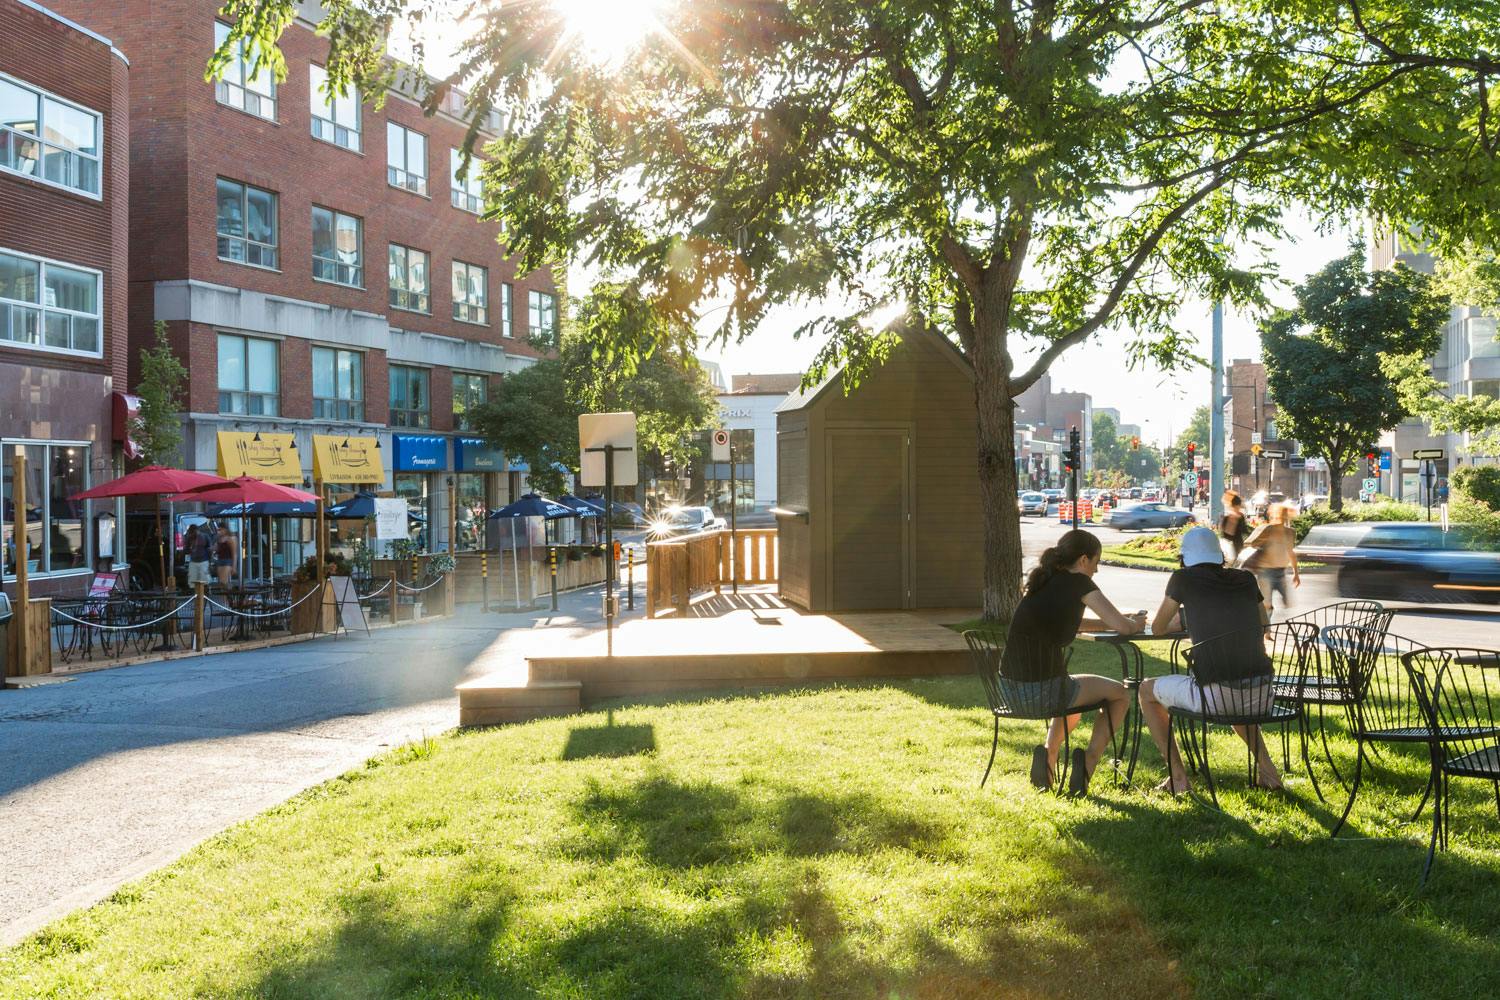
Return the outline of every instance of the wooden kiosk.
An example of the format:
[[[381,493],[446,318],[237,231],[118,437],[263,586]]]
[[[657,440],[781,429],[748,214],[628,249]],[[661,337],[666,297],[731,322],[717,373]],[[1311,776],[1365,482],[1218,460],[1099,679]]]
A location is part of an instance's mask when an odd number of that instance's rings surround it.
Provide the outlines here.
[[[812,612],[977,607],[983,579],[983,539],[977,468],[973,374],[962,354],[935,329],[904,326],[890,330],[901,338],[883,365],[871,369],[852,392],[845,393],[842,371],[815,388],[789,397],[777,410],[778,504],[776,510],[780,551],[780,596]]]

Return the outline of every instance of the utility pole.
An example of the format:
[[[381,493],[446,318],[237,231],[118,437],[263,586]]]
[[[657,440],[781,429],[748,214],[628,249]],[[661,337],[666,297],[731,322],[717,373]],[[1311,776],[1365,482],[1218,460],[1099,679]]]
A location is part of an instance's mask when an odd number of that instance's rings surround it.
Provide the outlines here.
[[[1213,306],[1212,317],[1210,416],[1211,426],[1209,456],[1210,469],[1209,508],[1211,526],[1217,525],[1223,515],[1225,448],[1224,404],[1223,311],[1222,301],[1216,301]]]

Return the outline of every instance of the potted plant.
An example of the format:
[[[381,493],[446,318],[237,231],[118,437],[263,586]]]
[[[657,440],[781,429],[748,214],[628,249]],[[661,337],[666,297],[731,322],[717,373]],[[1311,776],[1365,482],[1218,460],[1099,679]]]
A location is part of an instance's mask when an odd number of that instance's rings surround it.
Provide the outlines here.
[[[428,592],[432,597],[424,603],[429,607],[441,607],[444,613],[450,615],[454,613],[456,600],[456,559],[450,552],[440,552],[428,556],[425,578],[426,583],[441,581]]]

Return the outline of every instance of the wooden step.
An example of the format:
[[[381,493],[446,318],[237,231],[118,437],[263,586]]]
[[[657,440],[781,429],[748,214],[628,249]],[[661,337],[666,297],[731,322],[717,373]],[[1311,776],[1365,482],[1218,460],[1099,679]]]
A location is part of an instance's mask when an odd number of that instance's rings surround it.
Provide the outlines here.
[[[582,683],[576,680],[540,681],[518,686],[511,677],[486,676],[467,681],[457,686],[460,702],[460,726],[476,726],[525,721],[541,717],[574,714],[580,710]]]

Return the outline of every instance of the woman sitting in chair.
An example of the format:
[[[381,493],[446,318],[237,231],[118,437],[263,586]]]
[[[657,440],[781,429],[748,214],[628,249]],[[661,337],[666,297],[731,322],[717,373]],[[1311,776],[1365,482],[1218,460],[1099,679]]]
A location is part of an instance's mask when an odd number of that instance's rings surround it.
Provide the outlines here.
[[[1026,580],[1025,591],[1011,622],[1000,667],[1000,684],[1008,700],[1019,705],[1056,707],[1060,715],[1051,721],[1045,744],[1034,747],[1030,775],[1033,786],[1049,788],[1064,738],[1080,720],[1080,713],[1066,714],[1066,709],[1106,704],[1098,716],[1087,749],[1074,749],[1069,782],[1069,794],[1080,795],[1086,792],[1093,771],[1122,722],[1130,705],[1127,690],[1120,682],[1098,675],[1068,675],[1066,649],[1077,635],[1086,608],[1093,611],[1105,625],[1124,634],[1136,634],[1144,628],[1144,616],[1128,617],[1119,612],[1092,581],[1100,561],[1101,543],[1091,532],[1073,529],[1063,534],[1055,546],[1045,550]]]
[[[1179,795],[1190,786],[1177,747],[1171,737],[1169,709],[1237,715],[1260,715],[1268,711],[1273,701],[1272,666],[1262,641],[1262,630],[1269,618],[1256,577],[1246,570],[1225,567],[1220,540],[1210,528],[1196,526],[1182,536],[1181,567],[1168,578],[1165,595],[1153,621],[1153,633],[1164,634],[1186,628],[1197,651],[1191,674],[1161,676],[1144,680],[1139,691],[1139,705],[1152,737],[1169,765],[1169,776],[1156,787]],[[1249,743],[1254,738],[1260,787],[1281,788],[1281,780],[1256,726],[1253,733],[1238,724],[1233,729]]]

